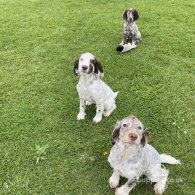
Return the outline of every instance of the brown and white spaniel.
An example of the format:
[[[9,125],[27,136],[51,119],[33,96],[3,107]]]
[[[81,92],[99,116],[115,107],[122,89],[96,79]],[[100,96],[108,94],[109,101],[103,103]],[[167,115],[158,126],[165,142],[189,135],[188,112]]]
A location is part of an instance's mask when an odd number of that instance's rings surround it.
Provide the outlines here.
[[[85,53],[80,56],[78,60],[75,61],[74,67],[74,71],[75,75],[79,75],[80,77],[79,81],[76,87],[79,95],[80,103],[80,110],[78,115],[77,116],[77,120],[81,120],[85,119],[86,113],[85,114],[86,106],[86,105],[95,104],[96,104],[96,114],[94,118],[93,117],[93,122],[96,123],[100,122],[102,120],[102,116],[103,114],[106,118],[107,117],[116,109],[115,99],[118,93],[119,92],[113,92],[112,89],[101,80],[101,77],[103,77],[103,69],[101,64],[92,53]]]

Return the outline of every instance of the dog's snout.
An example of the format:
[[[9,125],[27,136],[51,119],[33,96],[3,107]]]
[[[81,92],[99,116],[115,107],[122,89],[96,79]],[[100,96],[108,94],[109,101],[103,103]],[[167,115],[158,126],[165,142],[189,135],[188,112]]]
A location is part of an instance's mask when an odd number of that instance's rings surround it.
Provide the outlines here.
[[[83,70],[87,70],[88,67],[86,66],[82,66],[82,67]]]
[[[130,133],[129,136],[129,138],[133,141],[135,141],[136,140],[138,136],[134,133]]]

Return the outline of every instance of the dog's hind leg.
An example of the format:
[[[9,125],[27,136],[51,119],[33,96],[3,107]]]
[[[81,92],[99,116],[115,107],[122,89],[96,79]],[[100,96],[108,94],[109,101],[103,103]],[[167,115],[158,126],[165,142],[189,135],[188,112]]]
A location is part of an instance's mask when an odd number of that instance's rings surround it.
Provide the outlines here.
[[[115,92],[114,95],[114,96],[115,97],[111,98],[104,103],[104,108],[103,115],[106,117],[110,116],[112,112],[116,109],[117,105],[116,107],[115,99],[118,93],[119,92]]]

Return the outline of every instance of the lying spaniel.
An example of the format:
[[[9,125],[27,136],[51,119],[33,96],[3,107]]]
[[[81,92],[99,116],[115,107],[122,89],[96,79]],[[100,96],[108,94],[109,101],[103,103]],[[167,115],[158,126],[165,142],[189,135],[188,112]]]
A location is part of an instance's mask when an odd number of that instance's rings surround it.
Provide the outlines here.
[[[180,161],[168,155],[164,154],[159,154],[151,145],[147,144],[147,140],[146,138],[147,134],[147,130],[142,123],[142,122],[133,116],[125,118],[118,122],[115,127],[112,134],[112,142],[113,146],[108,157],[108,161],[113,169],[113,173],[109,180],[109,184],[111,188],[115,188],[119,185],[120,176],[127,178],[128,180],[125,184],[115,190],[115,195],[128,195],[129,193],[134,187],[138,181],[140,176],[144,175],[152,182],[157,182],[154,186],[154,190],[156,194],[161,195],[165,191],[167,178],[169,173],[166,169],[161,167],[161,163],[180,164]]]
[[[137,42],[141,40],[141,33],[139,31],[137,26],[135,22],[139,17],[138,11],[136,9],[130,8],[130,9],[125,11],[123,15],[123,19],[125,20],[124,29],[124,35],[122,41],[119,45],[116,50],[122,53],[130,50],[137,47]],[[131,40],[131,43],[128,43],[129,40]]]
[[[102,119],[102,114],[106,117],[110,115],[114,110],[116,108],[115,99],[118,93],[118,92],[114,93],[110,87],[104,83],[101,79],[102,76],[103,78],[103,69],[100,63],[93,54],[89,53],[85,53],[80,56],[78,60],[75,61],[74,67],[74,71],[75,75],[79,75],[80,77],[79,81],[76,87],[79,95],[80,103],[80,111],[77,117],[78,120],[82,120],[85,119],[86,113],[85,114],[86,106],[86,105],[95,104],[96,104],[96,114],[94,118],[93,117],[93,122],[96,123],[100,122]]]

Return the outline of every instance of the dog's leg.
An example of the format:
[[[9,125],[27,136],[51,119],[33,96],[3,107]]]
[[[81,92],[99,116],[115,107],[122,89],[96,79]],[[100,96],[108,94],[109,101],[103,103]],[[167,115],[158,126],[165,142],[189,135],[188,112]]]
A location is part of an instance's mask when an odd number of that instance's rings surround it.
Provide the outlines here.
[[[93,122],[96,123],[100,122],[102,120],[103,108],[104,110],[103,106],[103,102],[102,99],[98,99],[96,102],[96,115],[93,119]]]
[[[84,99],[80,98],[80,111],[78,115],[77,116],[77,120],[81,120],[85,119],[86,113],[85,114],[86,106],[86,101]]]
[[[128,43],[129,38],[130,38],[127,32],[124,32],[122,41],[121,42],[119,45],[123,45]]]
[[[136,35],[137,37],[137,33],[136,29],[133,29],[131,32],[131,37],[132,35],[131,40],[132,49],[133,49],[137,47],[137,40]]]
[[[128,39],[128,34],[127,36],[126,30],[124,30],[123,37],[121,43],[118,45],[123,45],[127,43]]]
[[[135,34],[134,34],[132,38],[132,49],[136,48],[137,46],[137,40]]]
[[[112,176],[109,178],[109,182],[110,188],[116,188],[118,186],[120,178],[120,175],[118,171],[114,169],[113,172]]]
[[[154,185],[154,188],[155,194],[160,195],[162,195],[164,192],[166,188],[166,184],[169,172],[169,171],[163,168],[159,168],[161,169],[159,170],[156,176],[158,179],[157,183]]]
[[[138,179],[133,179],[135,180],[129,180],[123,185],[119,188],[116,189],[115,194],[116,195],[128,195],[131,190],[135,187],[137,180]]]

